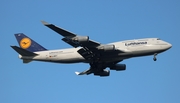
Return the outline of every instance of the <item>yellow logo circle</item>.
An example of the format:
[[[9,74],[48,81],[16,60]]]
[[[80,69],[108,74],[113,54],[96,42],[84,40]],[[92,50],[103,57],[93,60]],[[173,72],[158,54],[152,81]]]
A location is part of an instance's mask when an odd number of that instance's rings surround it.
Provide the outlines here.
[[[26,49],[31,45],[31,40],[28,38],[23,38],[20,42],[20,44],[21,48]]]

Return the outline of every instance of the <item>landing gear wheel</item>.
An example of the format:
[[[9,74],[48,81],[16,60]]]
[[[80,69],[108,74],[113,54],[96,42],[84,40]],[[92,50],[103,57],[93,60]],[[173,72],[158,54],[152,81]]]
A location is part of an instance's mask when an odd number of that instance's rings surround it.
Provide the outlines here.
[[[156,61],[157,61],[156,55],[158,54],[156,53],[155,52],[153,60]]]
[[[158,59],[155,57],[152,59],[155,61]]]

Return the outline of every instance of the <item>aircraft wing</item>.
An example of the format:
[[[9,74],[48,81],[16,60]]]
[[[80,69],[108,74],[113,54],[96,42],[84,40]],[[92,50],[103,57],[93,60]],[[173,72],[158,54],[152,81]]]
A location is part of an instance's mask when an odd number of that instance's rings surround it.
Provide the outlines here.
[[[85,58],[90,65],[90,69],[87,70],[82,72],[74,72],[78,75],[87,75],[93,73],[94,75],[105,76],[109,76],[109,71],[104,69],[109,66],[107,63],[107,62],[102,60],[102,57],[106,55],[118,54],[118,53],[123,51],[116,50],[114,45],[103,45],[99,43],[92,40],[90,40],[88,36],[80,36],[72,33],[56,26],[52,24],[50,24],[44,21],[41,22],[46,26],[64,37],[62,40],[70,45],[74,47],[82,47],[77,51],[81,56]],[[116,61],[111,61],[110,64],[114,65],[115,62],[118,62]],[[108,50],[112,52],[107,52]],[[104,54],[105,52],[106,50],[106,54]]]
[[[75,47],[81,46],[82,47],[95,47],[100,45],[101,44],[92,40],[90,40],[88,36],[79,36],[75,34],[65,30],[56,26],[52,24],[50,24],[44,21],[41,21],[44,25],[56,32],[64,37],[62,40],[72,46]],[[86,42],[87,41],[89,42]]]

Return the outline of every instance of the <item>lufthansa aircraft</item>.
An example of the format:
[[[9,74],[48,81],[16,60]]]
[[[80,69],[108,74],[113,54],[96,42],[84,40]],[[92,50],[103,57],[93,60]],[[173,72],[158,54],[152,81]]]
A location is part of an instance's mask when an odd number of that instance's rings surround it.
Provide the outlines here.
[[[158,38],[149,38],[130,40],[115,42],[107,44],[102,44],[93,40],[89,39],[89,36],[80,36],[65,30],[56,26],[52,24],[50,24],[44,21],[42,21],[43,24],[54,31],[63,36],[62,40],[70,45],[74,47],[74,48],[65,49],[53,50],[48,50],[39,44],[22,33],[15,34],[15,36],[20,46],[21,47],[15,46],[11,46],[15,51],[19,53],[19,58],[23,60],[23,63],[28,63],[32,61],[42,61],[46,62],[63,63],[77,63],[81,62],[90,64],[90,68],[89,69],[82,72],[74,72],[78,75],[88,75],[92,73],[95,75],[100,76],[108,76],[110,75],[110,71],[105,68],[110,68],[110,70],[122,71],[127,69],[125,64],[117,64],[120,62],[124,60],[124,59],[128,59],[134,57],[153,55],[153,60],[156,61],[156,55],[165,51],[171,48],[172,46],[171,44],[162,40]]]

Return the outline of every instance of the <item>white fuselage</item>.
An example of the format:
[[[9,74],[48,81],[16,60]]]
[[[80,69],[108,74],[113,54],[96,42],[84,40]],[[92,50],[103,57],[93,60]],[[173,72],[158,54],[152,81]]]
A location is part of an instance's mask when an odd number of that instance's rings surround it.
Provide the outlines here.
[[[115,45],[116,51],[120,51],[118,53],[114,53],[112,50],[112,55],[103,55],[103,60],[107,62],[110,61],[110,62],[115,61],[121,61],[121,60],[133,57],[143,56],[152,55],[156,53],[160,53],[170,48],[171,48],[172,45],[169,43],[162,40],[160,40],[157,38],[148,38],[144,39],[139,39],[122,41],[118,42],[110,43]],[[77,52],[80,48],[70,48],[68,49],[51,50],[45,51],[35,52],[36,54],[40,54],[38,55],[33,57],[27,56],[21,56],[21,55],[18,57],[24,60],[28,60],[43,61],[49,62],[64,63],[74,63],[83,62],[87,62],[85,58],[83,57]]]

